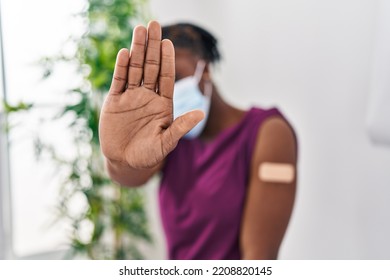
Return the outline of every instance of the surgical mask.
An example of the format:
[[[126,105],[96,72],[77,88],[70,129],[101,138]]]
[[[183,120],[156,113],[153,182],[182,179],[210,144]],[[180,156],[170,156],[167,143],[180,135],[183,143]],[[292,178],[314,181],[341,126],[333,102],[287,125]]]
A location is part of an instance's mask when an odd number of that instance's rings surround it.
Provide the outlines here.
[[[194,75],[181,79],[175,83],[174,90],[173,100],[174,110],[173,114],[175,119],[181,115],[187,112],[192,110],[199,109],[203,111],[206,117],[201,121],[191,130],[183,138],[191,139],[195,138],[199,136],[203,130],[206,124],[208,118],[210,107],[211,100],[212,86],[211,82],[205,83],[203,95],[198,85],[203,73],[206,64],[203,60],[199,60]]]

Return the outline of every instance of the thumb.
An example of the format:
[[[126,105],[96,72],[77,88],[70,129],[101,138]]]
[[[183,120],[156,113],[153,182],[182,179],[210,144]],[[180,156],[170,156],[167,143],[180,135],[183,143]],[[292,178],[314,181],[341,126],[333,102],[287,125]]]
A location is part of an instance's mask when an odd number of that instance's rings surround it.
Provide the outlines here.
[[[171,125],[167,128],[163,134],[162,139],[164,143],[170,143],[172,147],[167,147],[170,151],[175,147],[177,142],[203,119],[204,119],[205,115],[202,110],[193,110],[182,115],[175,119]]]

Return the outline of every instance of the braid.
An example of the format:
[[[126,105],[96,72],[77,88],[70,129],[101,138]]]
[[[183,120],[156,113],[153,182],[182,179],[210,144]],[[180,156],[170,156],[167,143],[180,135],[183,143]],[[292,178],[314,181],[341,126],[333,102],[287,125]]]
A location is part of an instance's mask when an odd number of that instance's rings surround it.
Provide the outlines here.
[[[208,62],[213,63],[220,61],[221,57],[220,53],[217,46],[218,41],[213,35],[204,29],[198,26],[188,23],[180,23],[172,25],[166,26],[162,28],[162,37],[171,40],[176,48],[185,48],[191,50],[195,54],[200,56],[200,57]]]

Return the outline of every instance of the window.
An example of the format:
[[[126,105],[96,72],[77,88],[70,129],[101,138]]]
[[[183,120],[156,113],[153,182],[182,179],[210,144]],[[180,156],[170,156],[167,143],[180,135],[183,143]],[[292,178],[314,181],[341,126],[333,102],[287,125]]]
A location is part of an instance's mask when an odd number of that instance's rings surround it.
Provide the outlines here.
[[[80,11],[85,2],[81,1],[61,1],[39,0],[32,1],[12,0],[2,0],[1,5],[1,15],[3,34],[8,103],[16,104],[20,101],[37,104],[36,108],[27,113],[10,115],[9,122],[12,127],[9,136],[10,179],[12,220],[12,250],[17,258],[41,253],[66,248],[66,231],[67,225],[61,222],[51,226],[56,219],[55,208],[57,200],[59,180],[55,169],[50,160],[36,160],[34,149],[34,138],[38,135],[44,141],[61,148],[64,153],[72,152],[70,139],[65,130],[65,123],[43,123],[41,119],[46,119],[57,114],[59,105],[65,101],[65,91],[76,78],[71,69],[59,66],[57,74],[47,81],[41,81],[42,70],[37,63],[41,57],[56,54],[70,34],[81,27],[81,23],[74,20],[73,15]],[[1,199],[6,200],[3,195],[7,188],[2,172]],[[5,215],[5,220],[0,220],[4,224],[10,217],[9,210]],[[5,233],[7,229],[3,229],[0,233],[1,240]],[[2,152],[2,164],[5,159]]]

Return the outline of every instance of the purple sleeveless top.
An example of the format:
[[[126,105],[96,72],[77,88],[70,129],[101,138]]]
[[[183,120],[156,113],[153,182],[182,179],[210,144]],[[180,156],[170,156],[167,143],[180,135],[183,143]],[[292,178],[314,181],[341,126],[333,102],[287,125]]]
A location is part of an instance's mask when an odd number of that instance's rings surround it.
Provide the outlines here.
[[[159,191],[159,199],[161,218],[167,241],[169,259],[240,259],[239,238],[241,219],[247,187],[249,180],[251,160],[253,154],[260,125],[268,117],[282,114],[275,108],[267,110],[252,107],[237,124],[224,130],[210,142],[204,142],[199,139],[181,139],[176,147],[167,157],[162,173],[163,174]]]

